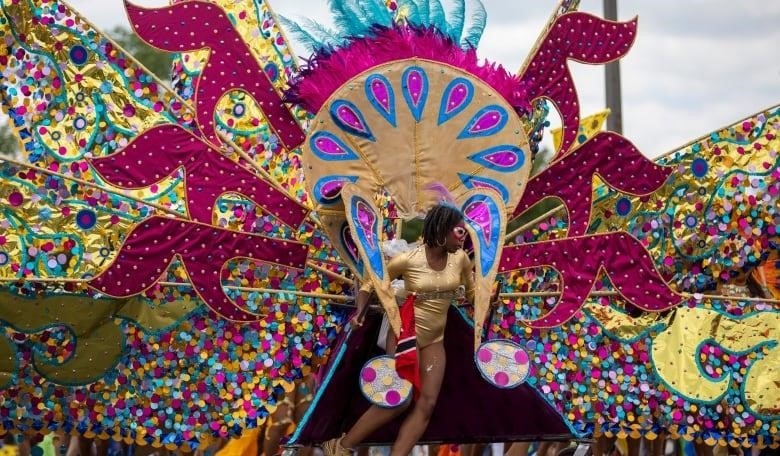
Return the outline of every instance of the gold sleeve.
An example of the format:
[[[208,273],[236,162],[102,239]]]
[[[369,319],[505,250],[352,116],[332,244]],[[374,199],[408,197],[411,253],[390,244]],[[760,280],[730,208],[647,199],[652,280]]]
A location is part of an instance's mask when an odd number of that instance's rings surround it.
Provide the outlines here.
[[[391,259],[387,264],[387,275],[389,280],[393,280],[401,276],[406,269],[409,261],[409,256],[414,250],[400,254]],[[373,292],[374,288],[373,280],[367,280],[361,285],[360,290],[369,293]]]

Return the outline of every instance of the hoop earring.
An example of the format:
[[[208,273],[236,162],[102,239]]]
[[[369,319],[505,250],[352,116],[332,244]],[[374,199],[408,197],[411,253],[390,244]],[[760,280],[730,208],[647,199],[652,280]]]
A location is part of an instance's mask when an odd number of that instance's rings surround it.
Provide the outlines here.
[[[439,241],[436,242],[437,246],[442,247],[446,244],[446,239]]]

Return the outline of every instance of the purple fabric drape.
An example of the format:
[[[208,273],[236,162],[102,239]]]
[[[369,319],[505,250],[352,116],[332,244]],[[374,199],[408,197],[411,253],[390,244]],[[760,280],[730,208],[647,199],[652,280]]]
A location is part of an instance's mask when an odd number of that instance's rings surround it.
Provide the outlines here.
[[[473,443],[526,440],[563,439],[571,437],[571,433],[559,414],[544,401],[532,387],[522,385],[514,389],[499,389],[487,383],[481,376],[474,361],[472,328],[455,308],[450,308],[444,341],[447,356],[445,376],[438,402],[429,425],[422,437],[421,442]],[[321,394],[292,444],[306,445],[320,442],[339,436],[350,428],[369,405],[358,388],[359,371],[367,360],[383,353],[375,346],[380,324],[380,316],[370,314],[362,327],[348,335],[342,335],[347,348],[340,362],[331,364],[323,377],[333,374],[329,381],[318,388],[324,388]],[[405,414],[373,433],[363,444],[392,444]],[[334,358],[338,351],[338,347],[333,353]]]

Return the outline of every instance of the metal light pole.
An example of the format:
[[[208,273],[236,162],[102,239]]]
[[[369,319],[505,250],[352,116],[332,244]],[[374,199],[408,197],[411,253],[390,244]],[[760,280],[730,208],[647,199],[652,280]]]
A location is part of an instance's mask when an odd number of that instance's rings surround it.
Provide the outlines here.
[[[605,72],[606,105],[611,112],[607,119],[607,130],[622,134],[622,106],[619,62],[615,61],[606,65]],[[617,7],[616,0],[603,0],[603,5],[605,18],[612,21],[617,21]]]

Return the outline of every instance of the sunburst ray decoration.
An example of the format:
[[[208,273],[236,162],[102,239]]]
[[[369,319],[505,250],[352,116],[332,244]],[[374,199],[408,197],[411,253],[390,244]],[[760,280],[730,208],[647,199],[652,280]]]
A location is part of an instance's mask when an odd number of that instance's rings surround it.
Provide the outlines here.
[[[24,160],[0,158],[0,432],[66,432],[190,450],[214,437],[231,437],[261,425],[291,383],[323,366],[334,344],[346,341],[345,316],[334,304],[348,302],[358,280],[377,280],[383,305],[393,321],[396,307],[385,285],[380,242],[400,236],[399,226],[423,213],[438,197],[429,188],[443,188],[464,211],[472,238],[478,287],[471,338],[481,367],[491,354],[477,349],[483,339],[512,342],[526,369],[512,383],[542,401],[574,437],[671,435],[713,443],[762,446],[777,443],[780,421],[780,325],[777,299],[716,296],[711,290],[765,261],[778,244],[780,177],[780,108],[774,107],[709,134],[653,162],[624,137],[580,124],[582,113],[567,62],[604,64],[626,55],[636,36],[636,20],[616,23],[577,11],[578,1],[561,1],[518,74],[477,58],[476,47],[486,23],[481,2],[426,0],[330,0],[336,29],[277,17],[266,0],[183,0],[161,8],[141,8],[127,1],[126,11],[137,35],[159,49],[176,54],[172,85],[159,81],[61,0],[0,0],[0,101],[24,147]],[[549,108],[558,110],[563,124],[554,159],[533,177],[531,167]],[[308,44],[314,55],[299,67],[283,29]],[[505,278],[501,307],[493,315],[487,305],[496,276]],[[552,198],[554,210],[523,224],[531,209]],[[364,205],[345,210],[340,189]],[[319,390],[326,396],[335,376],[328,374]],[[485,389],[501,382],[486,375]],[[330,367],[341,363],[344,344]]]

